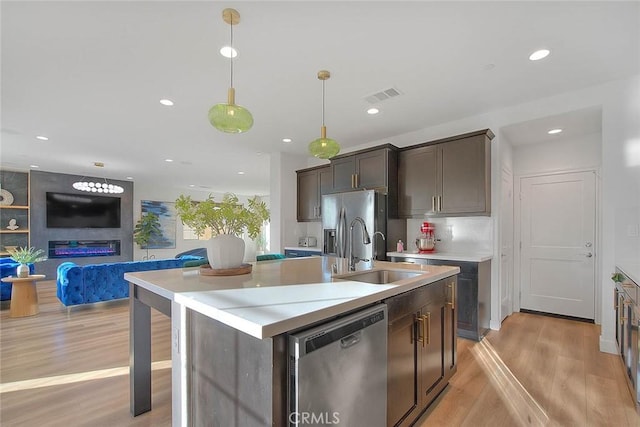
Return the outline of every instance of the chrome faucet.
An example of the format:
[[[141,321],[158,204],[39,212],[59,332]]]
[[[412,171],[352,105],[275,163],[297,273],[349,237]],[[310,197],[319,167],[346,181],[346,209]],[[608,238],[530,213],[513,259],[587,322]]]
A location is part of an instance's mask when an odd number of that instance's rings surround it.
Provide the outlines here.
[[[361,217],[355,217],[350,226],[350,230],[349,238],[350,242],[348,259],[349,259],[349,271],[355,271],[356,264],[360,261],[370,261],[366,259],[361,259],[354,255],[353,254],[353,230],[356,223],[358,223],[361,225],[363,237],[363,245],[371,244],[371,240],[368,232],[365,223]]]
[[[372,259],[375,260],[377,259],[376,251],[376,247],[375,242],[376,241],[375,236],[379,234],[382,238],[383,242],[387,242],[386,241],[385,235],[382,232],[378,231],[377,231],[373,233],[372,238]]]

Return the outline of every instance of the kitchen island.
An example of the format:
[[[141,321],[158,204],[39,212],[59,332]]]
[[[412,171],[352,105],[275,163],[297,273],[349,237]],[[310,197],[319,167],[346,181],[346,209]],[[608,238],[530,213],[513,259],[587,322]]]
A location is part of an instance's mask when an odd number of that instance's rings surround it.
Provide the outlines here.
[[[288,333],[305,329],[354,312],[371,305],[456,275],[460,270],[455,267],[423,266],[401,266],[392,263],[376,262],[376,269],[402,269],[416,272],[415,276],[384,284],[373,284],[349,279],[344,275],[332,275],[332,266],[336,263],[338,271],[346,271],[343,260],[330,257],[314,257],[255,263],[251,274],[225,277],[201,275],[198,268],[128,273],[124,277],[130,282],[131,350],[131,409],[133,416],[151,410],[151,363],[150,308],[155,308],[172,318],[172,401],[173,425],[197,425],[215,420],[214,425],[287,425],[287,389]]]

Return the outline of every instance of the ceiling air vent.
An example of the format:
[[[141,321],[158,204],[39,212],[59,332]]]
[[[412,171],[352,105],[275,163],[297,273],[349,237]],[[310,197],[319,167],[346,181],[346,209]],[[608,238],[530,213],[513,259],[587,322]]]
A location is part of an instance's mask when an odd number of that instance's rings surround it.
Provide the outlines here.
[[[393,88],[386,89],[368,96],[364,98],[368,103],[373,104],[384,101],[388,99],[396,97],[402,94],[398,89],[391,87]]]

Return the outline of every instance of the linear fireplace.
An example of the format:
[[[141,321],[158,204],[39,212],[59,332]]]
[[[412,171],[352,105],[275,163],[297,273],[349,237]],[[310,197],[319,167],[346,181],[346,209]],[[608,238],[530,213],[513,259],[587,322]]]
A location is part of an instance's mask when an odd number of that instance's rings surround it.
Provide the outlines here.
[[[48,258],[68,258],[85,257],[108,256],[119,256],[121,252],[120,249],[120,240],[71,240],[67,241],[49,241],[49,245]]]

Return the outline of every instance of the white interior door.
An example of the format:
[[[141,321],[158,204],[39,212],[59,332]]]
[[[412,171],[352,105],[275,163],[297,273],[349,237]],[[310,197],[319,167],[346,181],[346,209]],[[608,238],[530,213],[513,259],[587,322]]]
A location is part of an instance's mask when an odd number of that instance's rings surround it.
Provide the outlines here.
[[[502,321],[513,312],[512,294],[513,296],[513,228],[513,176],[508,170],[502,169],[502,191],[500,221],[501,239],[500,280],[501,309],[500,316]]]
[[[578,172],[521,179],[521,308],[545,312],[591,319],[595,319],[595,214],[596,210],[595,191],[595,172]]]

